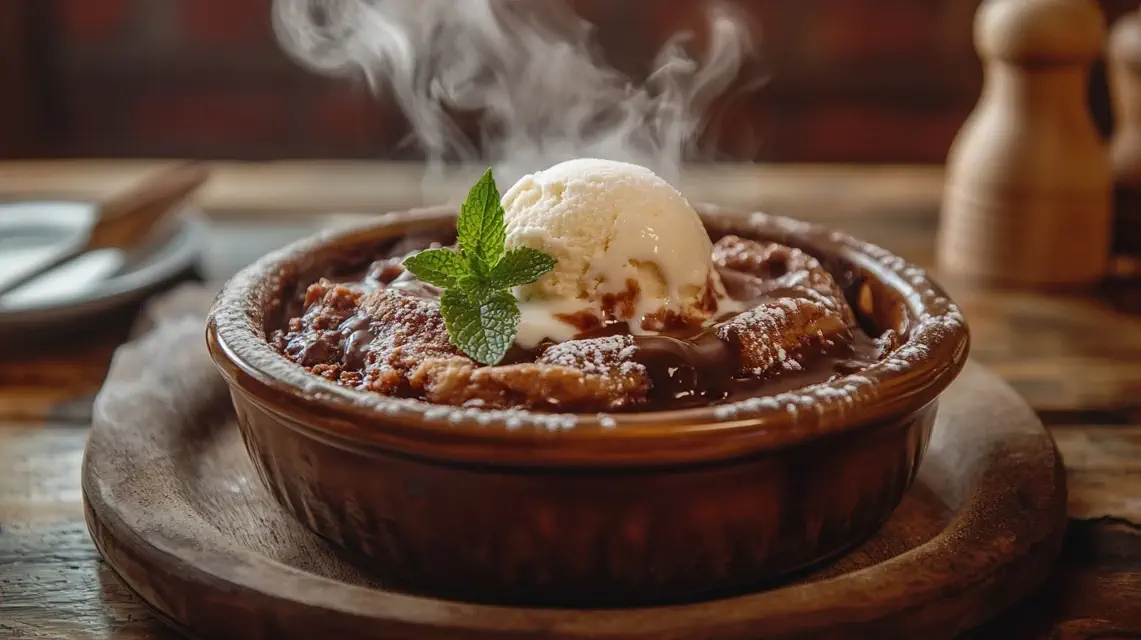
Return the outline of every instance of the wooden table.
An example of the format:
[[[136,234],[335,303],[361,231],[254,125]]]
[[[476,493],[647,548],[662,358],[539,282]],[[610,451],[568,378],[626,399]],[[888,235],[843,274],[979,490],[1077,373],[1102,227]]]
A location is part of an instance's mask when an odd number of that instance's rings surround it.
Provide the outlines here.
[[[1038,594],[977,633],[977,638],[1141,638],[1141,280],[1121,274],[1094,293],[1053,295],[981,290],[951,281],[945,282],[965,311],[973,332],[973,356],[1000,374],[1028,399],[1052,430],[1069,468],[1071,523],[1064,552],[1051,581]],[[68,638],[161,639],[174,637],[104,568],[87,536],[80,504],[79,469],[90,413],[90,398],[100,384],[114,347],[126,337],[132,317],[126,312],[80,332],[81,343],[68,342],[17,366],[13,362],[22,345],[0,344],[0,406],[0,638]],[[342,223],[344,215],[314,215],[315,211],[373,212],[417,204],[422,198],[417,167],[374,163],[221,164],[200,199],[214,226],[201,271],[215,281],[267,250],[323,226]],[[845,168],[824,166],[758,167],[728,166],[688,173],[682,187],[692,198],[792,215],[837,227],[882,245],[929,268],[942,179],[938,167]],[[132,181],[158,162],[0,163],[0,194],[63,194],[98,198]],[[426,190],[429,201],[445,200],[463,180]]]

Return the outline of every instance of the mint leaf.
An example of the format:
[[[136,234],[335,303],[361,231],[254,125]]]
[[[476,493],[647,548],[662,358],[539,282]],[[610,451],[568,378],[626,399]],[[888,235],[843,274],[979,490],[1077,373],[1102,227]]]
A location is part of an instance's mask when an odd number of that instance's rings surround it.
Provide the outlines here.
[[[506,236],[505,230],[504,213],[501,203],[501,198],[490,167],[470,191],[461,207],[461,211],[457,222],[458,242],[461,251],[472,263],[476,271],[485,273],[497,264],[503,255]]]
[[[487,285],[495,289],[505,289],[526,284],[533,282],[554,268],[557,262],[553,256],[537,250],[526,247],[519,247],[508,250],[487,276]]]
[[[404,266],[421,280],[443,289],[440,308],[451,343],[480,364],[493,365],[501,361],[515,340],[520,314],[517,302],[508,289],[532,282],[553,269],[557,262],[555,258],[540,251],[522,247],[506,251],[505,215],[491,169],[488,169],[471,190],[461,208],[457,223],[458,251],[445,249],[427,250],[403,260]]]
[[[421,280],[438,287],[445,289],[457,286],[468,273],[468,268],[462,256],[454,251],[443,249],[429,249],[416,254],[404,260],[402,265]]]
[[[448,289],[444,292],[441,299],[441,313],[445,321],[445,325],[452,343],[470,357],[484,365],[493,365],[502,360],[514,341],[520,314],[515,298],[506,291],[485,291],[473,296],[457,290]]]

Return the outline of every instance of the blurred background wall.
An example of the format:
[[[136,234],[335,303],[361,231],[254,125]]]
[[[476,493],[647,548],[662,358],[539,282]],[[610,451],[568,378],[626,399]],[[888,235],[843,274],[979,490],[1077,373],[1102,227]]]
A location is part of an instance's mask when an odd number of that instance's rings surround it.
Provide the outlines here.
[[[414,158],[417,150],[401,143],[407,131],[400,112],[349,83],[319,78],[293,64],[277,47],[270,24],[270,0],[1,0],[0,5],[0,157],[171,156],[246,159],[301,158]],[[868,162],[941,162],[954,134],[977,99],[982,74],[971,44],[971,25],[978,0],[735,0],[759,29],[762,60],[772,79],[758,93],[722,108],[719,140],[723,157],[772,161]],[[612,65],[637,75],[664,40],[680,29],[702,28],[702,4],[694,0],[576,0],[575,8],[598,27],[599,39]],[[1103,130],[1110,128],[1103,71],[1097,69],[1090,90],[1092,108]],[[1137,1],[1102,0],[1109,21],[1136,7]]]

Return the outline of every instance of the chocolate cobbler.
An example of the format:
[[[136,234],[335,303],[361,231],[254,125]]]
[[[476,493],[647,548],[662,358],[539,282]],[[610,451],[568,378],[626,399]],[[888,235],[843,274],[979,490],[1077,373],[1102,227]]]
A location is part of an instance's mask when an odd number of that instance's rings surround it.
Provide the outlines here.
[[[344,386],[391,396],[410,397],[445,405],[569,412],[638,411],[692,407],[781,392],[828,380],[866,368],[898,346],[898,336],[891,330],[871,337],[860,324],[835,277],[815,258],[796,248],[729,235],[713,244],[712,258],[727,294],[745,310],[726,313],[700,325],[671,323],[652,335],[632,335],[626,322],[584,321],[576,338],[560,342],[546,341],[529,350],[515,345],[498,365],[483,367],[451,344],[439,307],[440,290],[415,278],[400,265],[408,253],[404,246],[371,264],[363,275],[321,278],[307,287],[269,340],[280,353],[309,371]]]

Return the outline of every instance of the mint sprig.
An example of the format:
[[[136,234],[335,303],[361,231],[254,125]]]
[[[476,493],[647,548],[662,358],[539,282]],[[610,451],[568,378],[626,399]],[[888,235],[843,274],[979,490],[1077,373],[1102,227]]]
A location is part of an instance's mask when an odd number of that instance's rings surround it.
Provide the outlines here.
[[[479,363],[490,365],[500,362],[514,342],[520,317],[517,301],[508,289],[533,282],[554,268],[556,259],[548,254],[531,248],[520,247],[509,250],[505,248],[506,232],[501,196],[489,168],[470,191],[462,206],[457,223],[458,249],[430,249],[411,256],[403,261],[404,267],[423,281],[443,289],[441,311],[451,343]]]

